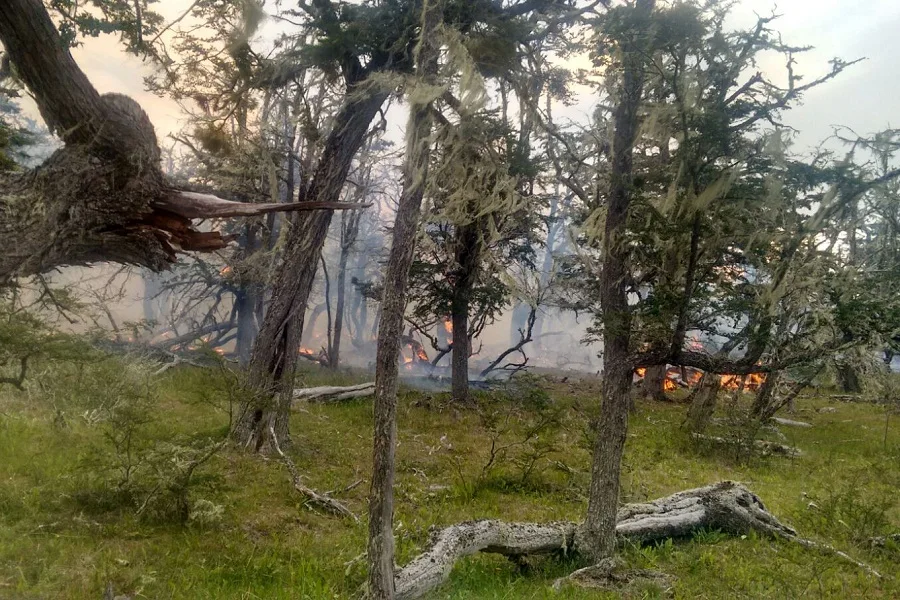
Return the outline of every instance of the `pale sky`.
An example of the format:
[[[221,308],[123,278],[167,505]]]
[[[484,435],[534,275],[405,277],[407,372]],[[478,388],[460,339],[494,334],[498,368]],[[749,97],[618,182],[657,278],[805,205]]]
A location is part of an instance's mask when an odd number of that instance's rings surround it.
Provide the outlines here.
[[[783,16],[775,26],[783,35],[785,41],[795,45],[811,45],[817,48],[800,59],[797,71],[813,77],[828,71],[827,61],[836,55],[848,60],[862,57],[868,58],[835,80],[807,94],[804,105],[788,113],[787,123],[803,132],[798,139],[798,149],[813,145],[831,134],[831,125],[846,125],[864,135],[900,123],[900,0],[781,0],[776,11]],[[101,93],[114,91],[132,96],[145,108],[154,124],[161,142],[168,134],[179,130],[185,116],[173,101],[157,97],[145,91],[142,78],[151,68],[122,50],[115,37],[87,38],[82,46],[74,51],[75,58]],[[770,0],[744,0],[735,11],[735,23],[752,24],[754,11],[768,15],[776,5]],[[153,7],[171,19],[184,10],[184,0],[162,0]],[[780,66],[763,64],[763,68]]]

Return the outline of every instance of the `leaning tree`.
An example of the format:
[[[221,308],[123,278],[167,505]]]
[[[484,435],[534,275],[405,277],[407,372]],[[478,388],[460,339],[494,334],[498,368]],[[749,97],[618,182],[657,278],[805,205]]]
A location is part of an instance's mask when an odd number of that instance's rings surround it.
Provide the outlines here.
[[[18,77],[31,92],[48,127],[62,139],[63,146],[34,170],[7,170],[0,173],[0,230],[5,235],[0,257],[0,283],[9,284],[14,278],[41,273],[62,266],[109,261],[142,266],[158,271],[169,268],[179,251],[208,251],[224,247],[229,242],[219,230],[201,231],[194,226],[193,220],[252,216],[280,211],[316,210],[342,208],[335,204],[246,204],[175,188],[165,178],[160,167],[160,151],[151,121],[137,103],[123,94],[99,94],[76,63],[42,3],[37,0],[13,0],[0,6],[0,39]]]

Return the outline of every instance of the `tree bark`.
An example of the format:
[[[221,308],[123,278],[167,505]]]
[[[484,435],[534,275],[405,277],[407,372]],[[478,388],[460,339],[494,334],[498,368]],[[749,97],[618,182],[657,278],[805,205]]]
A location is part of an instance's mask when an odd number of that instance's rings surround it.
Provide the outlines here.
[[[629,398],[633,367],[630,358],[631,319],[626,292],[627,265],[630,252],[625,239],[633,184],[633,146],[638,130],[638,109],[641,103],[645,76],[643,71],[645,39],[649,34],[649,17],[655,5],[655,0],[637,0],[635,7],[638,31],[622,43],[623,71],[614,118],[615,132],[603,245],[603,260],[600,281],[604,353],[604,371],[601,413],[594,427],[595,440],[587,515],[580,536],[579,544],[590,559],[598,561],[611,555],[615,547],[615,530],[621,463],[627,431]]]
[[[243,404],[232,430],[232,439],[240,446],[260,453],[270,453],[274,450],[270,433],[273,428],[283,448],[290,443],[287,424],[290,414],[293,378],[306,309],[318,262],[332,216],[332,210],[313,214],[299,217],[291,224],[282,261],[278,268],[272,288],[272,295],[251,356],[248,378],[249,397]],[[361,146],[369,124],[386,99],[387,94],[380,91],[365,93],[356,86],[348,95],[348,99],[337,115],[314,176],[304,195],[308,201],[333,201],[339,197],[354,156]]]
[[[651,398],[658,401],[666,401],[667,399],[665,392],[665,382],[667,371],[667,365],[655,365],[647,367],[644,375],[642,392],[644,396]]]
[[[689,409],[686,423],[689,431],[696,433],[701,433],[707,429],[715,410],[717,398],[720,388],[720,377],[712,373],[705,373],[702,378],[694,395]]]
[[[397,436],[396,418],[400,346],[403,329],[409,271],[413,260],[421,204],[428,174],[429,142],[432,128],[431,101],[417,94],[409,97],[410,107],[402,192],[395,219],[391,248],[385,276],[377,345],[374,414],[373,473],[369,499],[369,533],[367,550],[369,597],[375,600],[393,600],[395,593],[394,583],[393,490]],[[443,16],[443,0],[424,0],[419,40],[415,53],[415,69],[424,85],[435,85],[440,49],[437,32]]]
[[[477,224],[473,223],[457,227],[455,243],[456,247],[455,255],[456,267],[453,279],[453,295],[451,300],[452,345],[451,368],[451,396],[454,401],[464,403],[470,400],[469,381],[469,360],[471,353],[471,342],[468,319],[472,293],[477,277],[478,262],[480,253]]]

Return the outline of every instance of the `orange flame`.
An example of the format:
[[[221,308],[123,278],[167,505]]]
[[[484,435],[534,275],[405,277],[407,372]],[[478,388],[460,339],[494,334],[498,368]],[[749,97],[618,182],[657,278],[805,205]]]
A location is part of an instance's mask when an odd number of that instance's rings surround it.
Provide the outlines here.
[[[759,389],[766,380],[766,375],[762,373],[751,373],[745,376],[730,374],[720,375],[720,386],[725,389],[740,389],[743,383],[743,389],[749,391],[755,391]]]
[[[315,355],[315,351],[311,349],[303,347],[300,347],[298,353],[299,354],[310,356],[314,356]]]
[[[224,266],[219,272],[221,277],[222,276],[226,276],[232,271],[232,267],[229,265]]]

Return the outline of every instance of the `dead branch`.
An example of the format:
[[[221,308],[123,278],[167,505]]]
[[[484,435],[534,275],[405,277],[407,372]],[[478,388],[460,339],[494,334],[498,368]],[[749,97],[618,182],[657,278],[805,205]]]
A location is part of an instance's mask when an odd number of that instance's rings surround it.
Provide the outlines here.
[[[810,423],[777,417],[771,417],[770,421],[780,425],[797,427],[806,428],[811,428],[812,426]]]
[[[315,504],[327,511],[340,516],[351,518],[358,523],[358,517],[346,507],[339,502],[325,494],[321,494],[303,484],[299,471],[291,458],[286,455],[281,449],[273,425],[269,430],[274,448],[283,461],[290,473],[294,488],[302,495],[307,498],[307,503]]]
[[[514,368],[516,372],[525,368],[529,359],[523,350],[523,347],[532,341],[532,336],[537,314],[537,306],[531,306],[529,314],[527,318],[527,324],[525,329],[519,328],[520,339],[516,344],[502,353],[480,373],[480,377],[485,378],[492,370]],[[508,363],[502,367],[498,367],[502,361],[512,354],[519,352],[524,360],[520,363]]]

